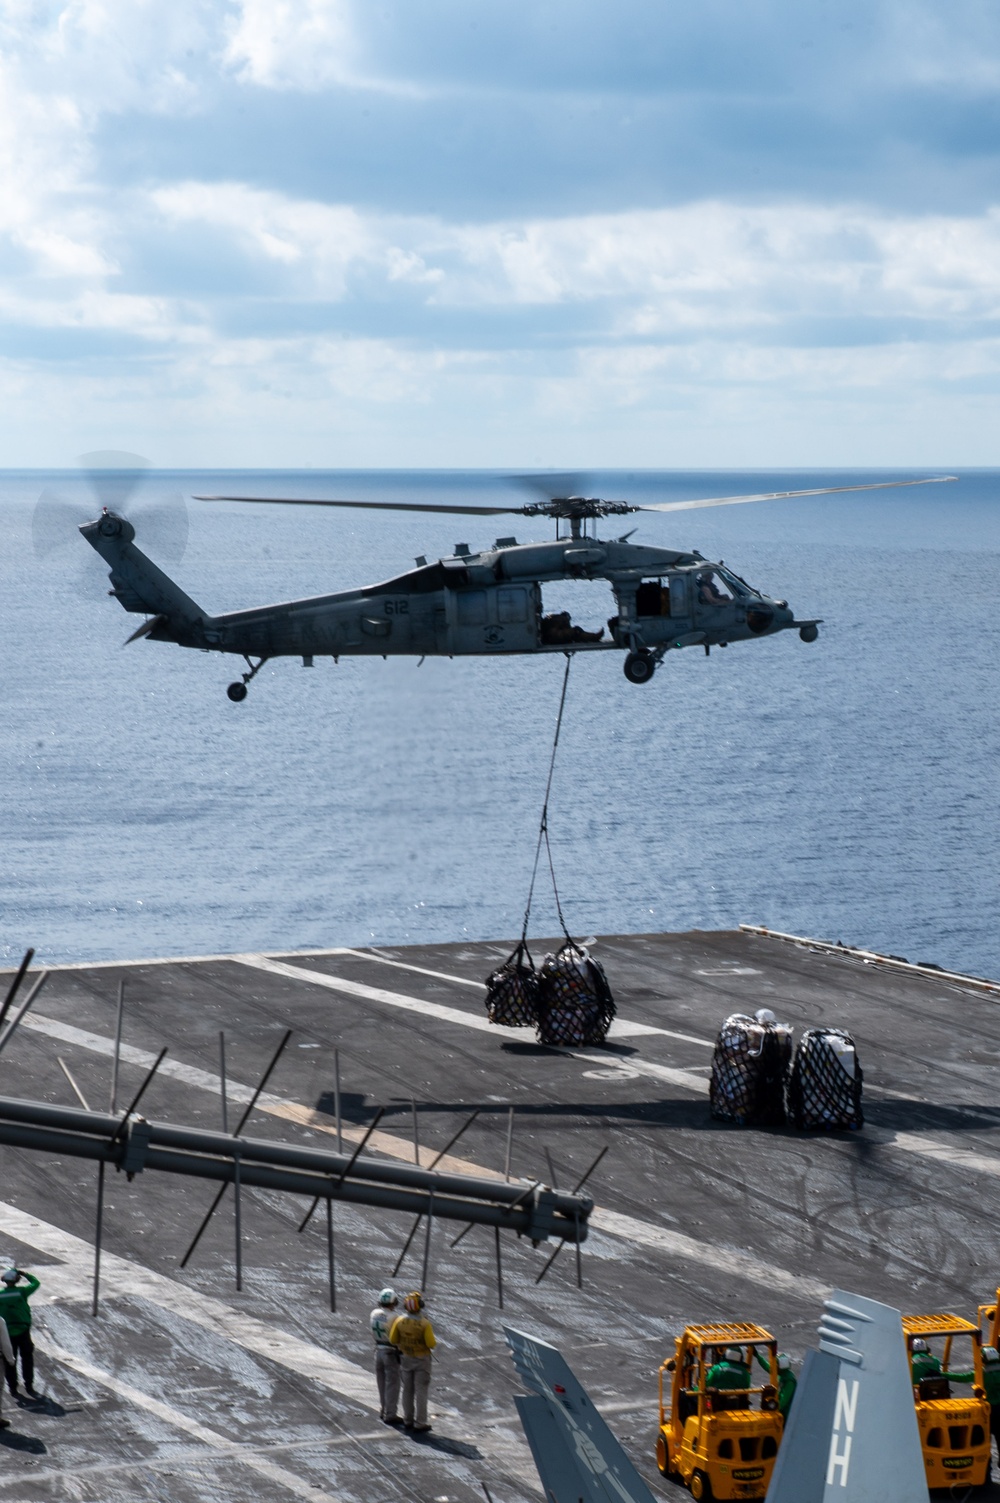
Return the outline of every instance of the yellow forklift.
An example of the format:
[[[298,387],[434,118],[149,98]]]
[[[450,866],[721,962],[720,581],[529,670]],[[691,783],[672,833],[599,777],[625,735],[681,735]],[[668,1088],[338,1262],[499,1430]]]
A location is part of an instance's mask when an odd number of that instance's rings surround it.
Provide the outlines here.
[[[783,1420],[777,1408],[777,1348],[775,1338],[762,1327],[742,1322],[687,1327],[675,1340],[676,1352],[659,1369],[659,1430],[657,1440],[657,1463],[661,1474],[688,1487],[694,1500],[764,1499],[782,1435]],[[739,1348],[742,1362],[752,1371],[756,1352],[767,1371],[767,1383],[728,1389],[706,1386],[707,1375],[729,1348]],[[665,1373],[670,1393],[665,1395]]]
[[[950,1313],[903,1317],[902,1323],[909,1355],[916,1340],[923,1340],[932,1354],[940,1361],[941,1373],[921,1377],[914,1385],[915,1404],[928,1488],[980,1487],[986,1482],[990,1461],[990,1408],[986,1400],[983,1382],[980,1329],[971,1322]],[[965,1397],[954,1396],[947,1372],[959,1369],[972,1373],[971,1389]]]

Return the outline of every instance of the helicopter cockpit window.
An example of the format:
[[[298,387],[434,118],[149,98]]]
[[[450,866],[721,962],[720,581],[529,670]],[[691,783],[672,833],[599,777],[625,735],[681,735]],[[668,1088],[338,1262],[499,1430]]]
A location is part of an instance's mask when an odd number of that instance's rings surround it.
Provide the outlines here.
[[[696,577],[697,598],[699,605],[711,607],[731,603],[733,598],[733,592],[722,574],[717,570],[700,570]]]
[[[737,596],[750,596],[755,592],[742,580],[726,568],[719,568],[717,572],[732,595]]]

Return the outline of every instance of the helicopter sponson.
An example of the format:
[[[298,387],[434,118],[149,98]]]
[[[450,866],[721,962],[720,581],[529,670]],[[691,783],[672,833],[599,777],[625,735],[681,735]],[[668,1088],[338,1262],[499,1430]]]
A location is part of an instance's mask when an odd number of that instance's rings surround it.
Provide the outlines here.
[[[710,649],[796,627],[804,641],[816,640],[816,620],[797,621],[786,601],[767,597],[722,563],[712,563],[697,552],[682,552],[582,534],[521,545],[512,537],[498,539],[493,547],[476,553],[459,543],[453,554],[432,563],[419,557],[415,568],[379,584],[213,616],[206,612],[136,546],[134,525],[108,509],[79,530],[110,567],[111,593],[125,609],[148,618],[132,636],[243,656],[250,671],[228,689],[232,699],[243,699],[247,684],[266,660],[281,656],[301,656],[308,666],[314,656],[372,655],[459,656],[619,650],[625,654],[624,671],[633,683],[647,682],[668,650],[697,645]],[[567,611],[545,612],[542,586],[561,581],[607,581],[613,595],[615,613],[593,630],[574,624]]]

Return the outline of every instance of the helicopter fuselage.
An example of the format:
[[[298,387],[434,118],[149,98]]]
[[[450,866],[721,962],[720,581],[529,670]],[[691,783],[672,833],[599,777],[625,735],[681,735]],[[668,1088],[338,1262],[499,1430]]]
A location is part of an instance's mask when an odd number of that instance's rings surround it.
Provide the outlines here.
[[[726,567],[699,555],[580,535],[524,545],[502,538],[492,548],[474,554],[460,544],[454,554],[431,563],[419,559],[415,568],[392,579],[365,587],[213,616],[203,612],[135,546],[133,525],[109,512],[80,530],[111,567],[112,592],[126,609],[155,617],[144,636],[189,647],[268,659],[279,656],[406,655],[489,656],[560,651],[626,651],[626,668],[643,658],[633,682],[643,682],[668,650],[697,645],[709,648],[797,627],[806,641],[816,638],[815,621],[796,621],[787,602],[762,595]],[[573,625],[567,612],[544,613],[542,585],[568,581],[606,581],[611,587],[615,612],[597,632]]]

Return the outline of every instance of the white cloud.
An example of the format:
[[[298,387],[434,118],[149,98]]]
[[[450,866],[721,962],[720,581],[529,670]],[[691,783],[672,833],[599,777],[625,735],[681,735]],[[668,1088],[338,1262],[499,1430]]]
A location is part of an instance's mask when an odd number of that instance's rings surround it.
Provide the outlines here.
[[[544,72],[515,26],[529,6],[489,14],[490,35],[467,47],[453,32],[465,4],[431,3],[442,67],[432,66],[418,16],[391,2],[375,11],[341,0],[82,0],[8,0],[0,18],[0,311],[11,351],[0,377],[11,398],[0,425],[16,443],[60,413],[114,412],[183,434],[211,429],[276,435],[387,430],[412,408],[411,442],[450,444],[492,431],[529,433],[546,421],[575,437],[692,409],[733,417],[741,394],[758,422],[764,393],[779,407],[841,395],[857,415],[963,389],[1000,386],[1000,351],[991,326],[1000,316],[1000,212],[982,195],[972,211],[890,212],[818,177],[812,201],[760,185],[751,203],[717,188],[679,203],[640,186],[612,213],[592,186],[576,196],[591,212],[529,212],[520,207],[518,181],[534,167],[524,142],[556,143],[587,185],[590,152],[629,172],[628,137],[590,101],[628,85],[629,42],[605,91],[599,11],[554,4],[531,11],[552,46],[574,43],[575,95],[555,87],[544,107]],[[886,48],[899,47],[893,78],[961,92],[990,86],[999,74],[991,7],[963,0],[958,21],[890,0],[851,57],[881,100]],[[307,186],[286,187],[300,121],[322,122],[325,95],[334,121]],[[288,143],[261,169],[263,133],[288,104]],[[778,133],[777,155],[800,165],[810,152],[763,112],[761,129]],[[423,131],[408,162],[419,189],[394,177],[395,151],[412,127]],[[644,76],[634,113],[678,102]],[[691,62],[694,95],[735,94],[722,73],[707,86]],[[771,11],[777,32],[782,2],[741,13],[746,36]],[[483,188],[474,208],[447,184],[464,173]],[[345,96],[375,91],[392,96],[336,115]],[[690,13],[685,24],[694,59],[704,23]],[[502,212],[495,183],[506,172],[513,185]],[[440,115],[443,82],[462,107]],[[737,159],[750,163],[754,148],[726,138]],[[402,202],[436,205],[437,214],[398,211]],[[480,89],[489,89],[496,115],[481,113]],[[530,92],[534,135],[522,134]],[[230,154],[212,155],[219,131]],[[662,150],[683,147],[665,132]]]
[[[237,183],[205,184],[191,182],[155,191],[150,198],[158,213],[173,224],[224,231],[247,251],[281,268],[272,295],[346,297],[352,273],[411,285],[414,296],[433,307],[482,311],[606,302],[621,333],[647,337],[673,331],[779,324],[792,316],[852,320],[909,317],[927,322],[994,317],[1000,313],[1000,210],[976,216],[892,216],[850,206],[691,204],[671,209],[479,225],[449,224],[423,217],[385,216],[345,206],[295,200]]]
[[[239,0],[237,13],[229,23],[225,60],[242,80],[271,89],[316,91],[336,86],[421,98],[428,92],[409,81],[382,76],[366,60],[357,22],[357,6],[350,0]]]

